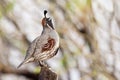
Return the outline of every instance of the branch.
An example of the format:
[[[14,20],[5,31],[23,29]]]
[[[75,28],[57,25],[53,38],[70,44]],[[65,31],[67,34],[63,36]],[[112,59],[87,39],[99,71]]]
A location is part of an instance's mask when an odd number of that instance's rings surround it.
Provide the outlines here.
[[[50,68],[43,66],[45,67],[41,67],[41,70],[39,76],[39,80],[59,80],[57,78],[57,74],[56,73],[51,71]]]

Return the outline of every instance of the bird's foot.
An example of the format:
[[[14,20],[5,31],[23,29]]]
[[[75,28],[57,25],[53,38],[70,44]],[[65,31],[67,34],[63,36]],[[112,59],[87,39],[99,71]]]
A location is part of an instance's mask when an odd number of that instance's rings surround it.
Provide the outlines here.
[[[50,68],[50,67],[47,63],[43,61],[39,61],[40,68],[41,67],[46,67]]]

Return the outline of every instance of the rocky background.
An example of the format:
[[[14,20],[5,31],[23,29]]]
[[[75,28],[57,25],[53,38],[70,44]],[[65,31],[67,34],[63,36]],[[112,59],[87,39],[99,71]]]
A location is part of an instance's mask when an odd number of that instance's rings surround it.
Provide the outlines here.
[[[47,61],[47,63],[51,66],[52,70],[58,74],[58,80],[120,80],[120,14],[120,4],[119,6],[120,1],[118,0],[0,0],[0,80],[38,80],[38,77],[40,70],[38,63],[30,63],[23,66],[19,69],[16,68],[23,60],[27,49],[29,45],[35,38],[41,34],[42,28],[41,23],[41,19],[44,17],[43,12],[45,9],[49,11],[48,16],[50,16],[53,20],[54,25],[60,37],[60,49],[57,55],[53,58]]]

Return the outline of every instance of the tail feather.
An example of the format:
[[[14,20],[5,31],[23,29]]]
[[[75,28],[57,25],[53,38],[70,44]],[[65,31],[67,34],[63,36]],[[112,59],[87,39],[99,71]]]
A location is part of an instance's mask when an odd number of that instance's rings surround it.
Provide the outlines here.
[[[31,62],[35,61],[34,60],[34,58],[32,57],[27,59],[26,59],[16,68],[19,68],[24,64]]]
[[[20,64],[17,68],[20,68],[24,63],[24,61],[21,63]]]

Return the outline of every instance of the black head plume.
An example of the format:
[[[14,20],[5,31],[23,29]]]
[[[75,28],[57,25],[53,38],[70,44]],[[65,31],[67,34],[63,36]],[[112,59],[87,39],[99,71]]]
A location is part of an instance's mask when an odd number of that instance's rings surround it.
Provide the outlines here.
[[[44,15],[46,19],[47,10],[44,10]]]

